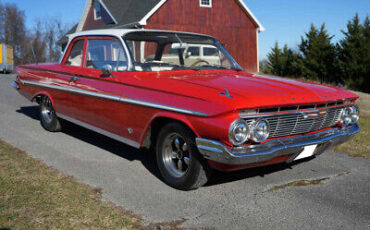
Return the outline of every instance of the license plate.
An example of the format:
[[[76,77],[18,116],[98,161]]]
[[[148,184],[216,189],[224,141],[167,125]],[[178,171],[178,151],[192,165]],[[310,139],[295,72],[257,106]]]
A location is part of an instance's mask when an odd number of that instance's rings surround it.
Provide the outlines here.
[[[312,145],[310,146],[305,146],[303,152],[298,155],[294,160],[298,160],[310,157],[314,155],[315,150],[317,147],[317,145]]]

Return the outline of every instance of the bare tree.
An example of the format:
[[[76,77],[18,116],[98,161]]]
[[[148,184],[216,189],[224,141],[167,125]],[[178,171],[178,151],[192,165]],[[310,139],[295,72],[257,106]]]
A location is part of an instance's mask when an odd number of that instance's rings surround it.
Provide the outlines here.
[[[25,15],[24,11],[18,9],[18,7],[14,4],[7,3],[0,6],[1,10],[0,11],[0,18],[2,23],[0,23],[0,29],[2,36],[0,39],[7,44],[14,47],[14,60],[16,65],[22,63],[22,54],[24,41],[26,36],[25,19]]]
[[[26,29],[25,22],[25,15],[24,11],[18,9],[17,5],[8,3],[2,4],[0,0],[0,42],[3,42],[14,47],[14,60],[16,65],[35,62],[35,59],[33,55],[32,48],[35,52],[36,56],[38,62],[55,62],[61,57],[61,50],[60,46],[56,44],[58,40],[66,34],[70,25],[65,24],[58,17],[41,19],[36,20],[33,28],[29,30]]]
[[[56,44],[59,39],[65,35],[68,30],[69,27],[60,20],[60,19],[56,17],[54,18],[49,18],[45,20],[43,20],[43,32],[45,37],[45,41],[47,45],[47,58],[49,62],[53,62],[58,61],[61,55],[61,50],[60,46]]]

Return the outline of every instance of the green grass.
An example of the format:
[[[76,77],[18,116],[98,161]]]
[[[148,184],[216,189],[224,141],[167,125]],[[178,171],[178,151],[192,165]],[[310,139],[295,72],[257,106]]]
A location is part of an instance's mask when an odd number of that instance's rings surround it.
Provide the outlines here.
[[[64,175],[59,172],[28,156],[23,152],[1,141],[0,142],[0,229],[144,229],[140,218],[108,202],[101,202],[101,189],[97,189],[77,182],[71,177]]]
[[[361,131],[357,134],[349,141],[335,148],[334,150],[338,152],[348,153],[350,155],[355,157],[359,157],[370,158],[370,116],[368,115],[362,115],[359,121],[359,126],[360,124]]]

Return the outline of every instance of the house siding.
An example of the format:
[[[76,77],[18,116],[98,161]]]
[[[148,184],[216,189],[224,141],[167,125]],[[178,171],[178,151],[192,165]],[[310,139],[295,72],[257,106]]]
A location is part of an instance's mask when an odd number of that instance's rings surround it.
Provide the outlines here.
[[[102,20],[104,17],[104,13],[107,14],[105,13],[107,12],[103,12],[103,7],[102,10],[102,15],[101,19],[95,20],[94,15],[94,9],[93,5],[92,5],[89,10],[88,15],[86,19],[85,23],[83,27],[83,30],[87,30],[94,29],[98,27],[100,27],[107,24],[109,24]]]
[[[242,67],[251,72],[258,72],[257,49],[257,27],[252,20],[242,9],[237,1],[233,0],[218,0],[212,2],[212,8],[200,7],[199,0],[168,0],[152,17],[148,19],[146,29],[160,29],[193,32],[205,34],[213,36],[220,41],[238,62]]]

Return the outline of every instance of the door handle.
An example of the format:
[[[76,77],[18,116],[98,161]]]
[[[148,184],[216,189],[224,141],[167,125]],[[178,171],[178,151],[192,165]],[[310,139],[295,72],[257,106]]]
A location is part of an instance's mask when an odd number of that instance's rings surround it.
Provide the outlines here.
[[[73,83],[79,80],[79,77],[77,76],[73,76],[72,78],[71,76],[69,83]]]

